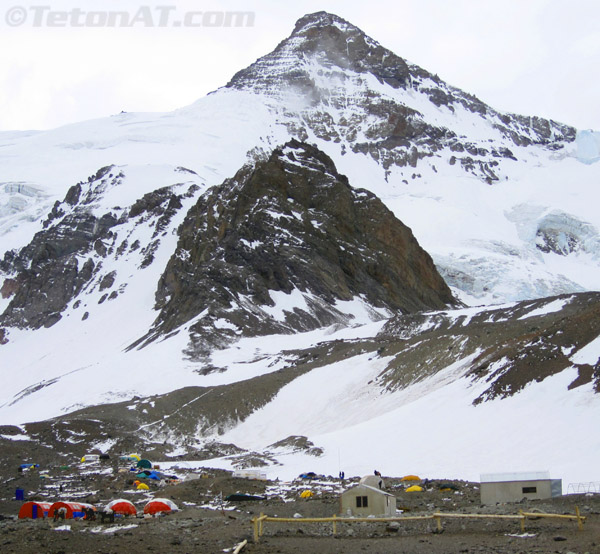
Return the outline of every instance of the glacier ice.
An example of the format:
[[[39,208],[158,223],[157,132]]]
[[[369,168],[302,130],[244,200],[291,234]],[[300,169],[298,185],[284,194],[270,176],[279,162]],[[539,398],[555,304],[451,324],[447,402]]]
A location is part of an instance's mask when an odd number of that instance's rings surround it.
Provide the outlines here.
[[[591,164],[600,160],[600,132],[589,130],[582,130],[577,133],[576,139],[577,153],[576,155],[577,159],[583,163]]]

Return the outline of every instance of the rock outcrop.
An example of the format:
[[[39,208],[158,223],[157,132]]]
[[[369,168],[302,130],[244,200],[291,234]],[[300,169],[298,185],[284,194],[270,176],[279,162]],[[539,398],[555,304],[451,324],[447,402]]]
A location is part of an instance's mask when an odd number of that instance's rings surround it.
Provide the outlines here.
[[[430,257],[418,244],[411,232],[372,193],[351,187],[346,177],[338,173],[331,159],[314,147],[294,140],[274,151],[268,160],[243,168],[231,179],[206,193],[189,212],[179,231],[179,244],[160,281],[157,293],[157,306],[161,311],[152,335],[168,333],[193,320],[192,337],[197,337],[196,350],[213,328],[231,336],[308,330],[338,322],[351,323],[352,317],[343,302],[363,302],[377,319],[392,311],[408,312],[442,308],[454,302],[451,292],[437,271]]]
[[[0,326],[36,329],[42,327],[50,327],[60,320],[65,309],[83,293],[95,288],[105,292],[99,301],[116,298],[120,291],[113,289],[116,271],[103,269],[103,266],[129,255],[136,257],[133,264],[139,271],[152,263],[154,253],[160,241],[160,236],[173,217],[182,207],[181,199],[194,194],[199,187],[193,184],[189,187],[163,187],[144,195],[131,206],[105,206],[114,190],[124,186],[125,174],[117,166],[108,166],[100,170],[86,182],[79,183],[70,188],[62,202],[57,202],[43,224],[43,229],[36,234],[28,245],[19,251],[8,251],[0,263],[0,270],[11,277],[4,279],[0,293],[11,301],[0,318]],[[131,228],[140,225],[150,228],[148,243],[142,244],[138,241],[127,240],[131,233]]]

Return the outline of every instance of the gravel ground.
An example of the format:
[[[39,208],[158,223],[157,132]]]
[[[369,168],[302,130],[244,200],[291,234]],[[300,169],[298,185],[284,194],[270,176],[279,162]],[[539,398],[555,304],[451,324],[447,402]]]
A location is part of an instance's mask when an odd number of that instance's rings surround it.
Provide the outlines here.
[[[439,511],[461,513],[516,514],[519,510],[555,513],[574,513],[576,505],[587,518],[583,531],[578,531],[576,522],[564,520],[528,519],[524,535],[517,520],[443,520],[443,533],[437,533],[435,521],[406,521],[397,526],[384,523],[368,523],[338,524],[338,532],[334,537],[330,523],[267,523],[260,541],[254,544],[252,534],[252,519],[261,513],[282,517],[328,517],[339,512],[339,492],[357,480],[320,479],[310,482],[299,480],[289,483],[251,481],[232,478],[226,471],[208,470],[203,477],[169,484],[150,483],[150,491],[137,492],[132,485],[132,473],[120,472],[114,462],[101,466],[58,466],[22,473],[3,474],[0,490],[0,550],[3,554],[87,554],[118,554],[126,552],[201,553],[232,552],[236,544],[248,540],[243,552],[266,553],[434,553],[600,553],[600,495],[569,495],[546,501],[532,501],[483,507],[480,503],[477,483],[433,480],[422,493],[406,493],[400,479],[385,478],[388,491],[395,495],[403,515],[423,515]],[[133,501],[140,512],[148,498],[154,496],[171,498],[180,508],[179,512],[156,518],[119,518],[113,524],[88,521],[19,520],[15,518],[22,503],[13,500],[16,487],[24,488],[29,499],[80,500],[103,505],[112,498],[125,497]],[[265,497],[260,501],[222,502],[231,493],[242,493]],[[458,490],[441,492],[438,486],[443,482],[451,482]],[[314,492],[313,498],[301,499],[300,493],[308,488]],[[183,477],[192,475],[188,469],[176,472]]]

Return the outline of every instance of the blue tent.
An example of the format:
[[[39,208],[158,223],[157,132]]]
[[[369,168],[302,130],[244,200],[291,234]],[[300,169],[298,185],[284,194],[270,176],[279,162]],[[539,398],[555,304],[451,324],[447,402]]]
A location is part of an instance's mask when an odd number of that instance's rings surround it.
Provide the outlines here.
[[[146,479],[161,480],[161,475],[155,471],[146,470],[137,474],[136,477],[139,479]]]

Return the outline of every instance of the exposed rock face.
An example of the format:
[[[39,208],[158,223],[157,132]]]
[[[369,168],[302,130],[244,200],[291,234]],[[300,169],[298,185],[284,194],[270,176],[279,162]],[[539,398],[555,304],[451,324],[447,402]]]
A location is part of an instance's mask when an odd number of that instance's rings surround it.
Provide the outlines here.
[[[298,20],[290,37],[281,42],[273,52],[261,58],[247,68],[236,73],[227,86],[238,88],[255,88],[285,91],[288,87],[296,87],[300,92],[310,94],[312,99],[317,102],[322,99],[313,80],[306,70],[305,57],[319,56],[319,62],[327,69],[348,70],[358,73],[370,73],[382,81],[396,88],[405,88],[410,81],[410,69],[405,61],[366,35],[358,28],[339,17],[325,12],[306,15]]]
[[[170,187],[161,188],[145,195],[129,208],[116,206],[112,209],[102,208],[102,203],[111,189],[122,185],[124,175],[115,165],[101,169],[85,183],[79,183],[69,189],[63,202],[57,202],[43,224],[44,229],[36,234],[30,244],[18,252],[8,251],[0,263],[0,270],[14,277],[5,279],[0,292],[4,298],[10,298],[11,302],[0,318],[0,326],[29,327],[34,329],[51,326],[60,320],[67,305],[84,291],[97,286],[101,290],[110,290],[115,280],[115,272],[102,272],[103,262],[108,258],[115,259],[137,250],[137,266],[142,269],[150,264],[162,230],[181,207],[181,197],[194,193],[195,189],[178,194]],[[130,223],[148,225],[153,228],[152,239],[147,245],[129,244],[122,230]],[[102,299],[114,299],[119,291],[113,290],[110,297],[108,292]]]
[[[339,17],[324,11],[304,16],[298,21],[292,34],[274,50],[234,76],[226,87],[255,92],[280,100],[285,100],[286,109],[282,119],[292,135],[303,140],[313,134],[322,139],[340,143],[353,152],[371,156],[387,170],[392,166],[417,168],[423,160],[433,163],[455,165],[489,183],[499,180],[499,159],[517,160],[513,148],[535,144],[556,150],[575,140],[576,130],[572,127],[544,119],[497,112],[475,97],[447,84],[438,77],[415,65],[410,64],[366,35],[358,28]],[[469,136],[468,128],[473,125],[480,126],[482,137]],[[428,113],[433,111],[442,116],[433,118]]]
[[[420,314],[394,317],[388,322],[381,335],[382,340],[386,335],[393,337],[383,349],[386,355],[395,357],[379,377],[379,384],[391,391],[408,387],[458,363],[462,366],[455,371],[453,379],[465,378],[486,383],[485,389],[474,401],[475,405],[492,399],[511,397],[533,382],[539,382],[572,367],[578,369],[578,376],[569,384],[569,389],[593,382],[595,392],[600,392],[600,359],[591,364],[577,361],[577,353],[597,338],[600,332],[600,293],[591,292],[522,302],[506,307],[488,307],[472,308],[459,317],[452,313]]]
[[[267,161],[243,168],[233,178],[206,193],[190,211],[179,231],[179,244],[160,281],[157,293],[157,307],[162,310],[153,333],[167,333],[195,318],[199,318],[192,327],[200,341],[205,340],[207,327],[227,329],[230,336],[307,330],[349,319],[339,304],[359,297],[372,308],[408,312],[443,307],[454,301],[450,291],[438,273],[429,255],[420,247],[410,231],[370,192],[353,189],[327,156],[314,147],[293,140],[282,148],[276,149]]]

